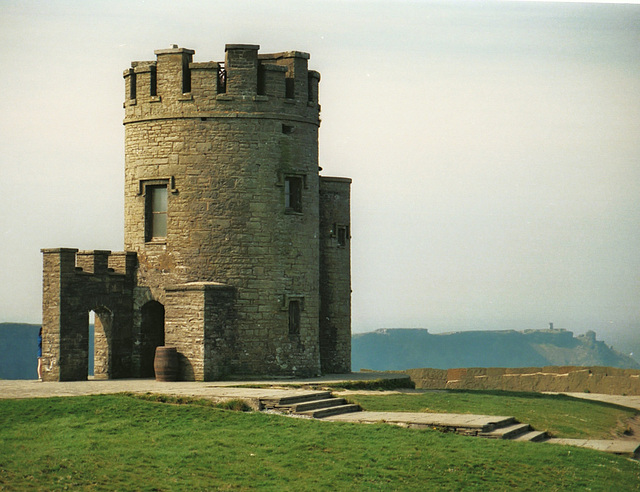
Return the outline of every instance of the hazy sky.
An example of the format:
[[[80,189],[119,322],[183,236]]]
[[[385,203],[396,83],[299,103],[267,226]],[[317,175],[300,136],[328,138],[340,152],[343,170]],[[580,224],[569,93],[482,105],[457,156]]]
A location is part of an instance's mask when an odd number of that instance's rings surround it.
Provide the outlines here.
[[[310,67],[321,72],[322,125],[320,131],[320,156],[324,174],[352,177],[352,228],[353,332],[387,327],[425,327],[435,332],[456,329],[545,328],[549,322],[575,332],[640,329],[640,5],[518,2],[336,1],[14,1],[0,0],[0,180],[0,321],[41,321],[41,247],[123,250],[123,72],[133,60],[154,59],[153,50],[176,44],[196,50],[194,61],[224,60],[224,43],[260,43],[262,52],[297,50],[311,53]]]

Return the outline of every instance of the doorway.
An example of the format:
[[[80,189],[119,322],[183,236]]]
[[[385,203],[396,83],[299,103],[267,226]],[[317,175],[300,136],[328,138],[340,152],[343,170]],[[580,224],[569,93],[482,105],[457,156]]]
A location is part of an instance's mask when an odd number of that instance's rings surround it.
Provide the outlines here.
[[[90,311],[89,316],[89,367],[88,375],[93,375],[93,379],[109,379],[111,371],[112,348],[111,346],[112,336],[113,314],[109,309],[104,306],[99,306]],[[91,335],[91,326],[93,320],[93,337]]]
[[[164,331],[164,322],[165,310],[162,304],[156,301],[150,301],[142,306],[141,313],[141,341],[140,364],[140,377],[154,377],[154,360],[156,347],[164,345],[165,334]]]

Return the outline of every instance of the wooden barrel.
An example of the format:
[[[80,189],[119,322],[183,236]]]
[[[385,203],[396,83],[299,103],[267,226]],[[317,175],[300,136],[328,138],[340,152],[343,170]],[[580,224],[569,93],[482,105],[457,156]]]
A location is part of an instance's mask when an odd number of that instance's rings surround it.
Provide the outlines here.
[[[177,351],[175,347],[159,346],[156,349],[154,361],[154,369],[156,377],[156,381],[164,382],[177,381],[178,377],[179,364]]]

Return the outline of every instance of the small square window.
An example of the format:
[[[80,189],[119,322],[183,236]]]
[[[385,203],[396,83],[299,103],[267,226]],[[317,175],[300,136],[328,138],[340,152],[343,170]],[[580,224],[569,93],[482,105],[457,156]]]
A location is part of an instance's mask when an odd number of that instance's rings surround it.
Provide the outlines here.
[[[285,211],[291,212],[302,213],[302,200],[303,178],[299,176],[291,176],[285,177],[284,184]]]
[[[345,247],[350,239],[350,233],[348,225],[340,225],[334,222],[329,232],[329,236],[336,239],[337,245],[341,247]]]
[[[349,234],[348,233],[348,227],[344,226],[338,226],[337,231],[337,241],[339,246],[346,246]]]

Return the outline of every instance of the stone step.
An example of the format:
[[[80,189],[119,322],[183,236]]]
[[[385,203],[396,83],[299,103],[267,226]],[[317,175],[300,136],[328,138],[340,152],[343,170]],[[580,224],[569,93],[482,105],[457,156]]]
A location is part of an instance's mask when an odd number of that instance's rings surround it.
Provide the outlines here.
[[[345,398],[329,398],[327,399],[315,400],[296,404],[291,407],[291,411],[294,413],[301,413],[306,411],[341,405],[347,404]]]
[[[309,410],[304,412],[300,412],[299,415],[303,415],[314,418],[322,418],[337,415],[349,413],[358,412],[361,410],[360,406],[356,404],[343,404],[345,405],[340,405],[324,408],[313,410]]]
[[[298,403],[317,400],[326,399],[331,397],[331,391],[323,391],[321,392],[312,392],[304,394],[295,395],[276,398],[267,398],[261,399],[261,403],[268,408],[274,408],[291,406]]]
[[[518,423],[514,423],[506,426],[496,428],[488,432],[483,432],[479,433],[480,436],[488,438],[499,439],[514,439],[523,434],[528,432],[532,430],[529,424]]]
[[[521,441],[540,442],[544,441],[548,439],[547,433],[544,431],[538,431],[532,430],[528,432],[523,434],[522,434],[514,439],[516,441]]]
[[[491,432],[491,431],[507,427],[513,425],[521,423],[513,417],[502,417],[500,418],[496,417],[496,419],[486,424],[482,425],[482,429],[480,434]]]

